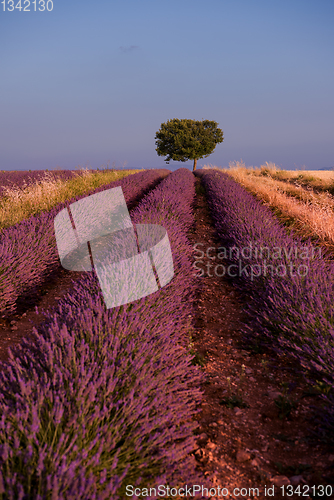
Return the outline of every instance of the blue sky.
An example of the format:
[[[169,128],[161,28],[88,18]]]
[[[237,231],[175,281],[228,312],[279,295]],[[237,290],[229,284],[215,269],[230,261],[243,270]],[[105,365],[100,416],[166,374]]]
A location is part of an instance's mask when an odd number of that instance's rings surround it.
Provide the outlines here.
[[[302,168],[313,169],[334,167],[334,29],[334,0],[94,0],[53,0],[53,10],[48,12],[28,12],[7,10],[11,4],[6,0],[6,11],[0,6],[0,170],[69,168],[88,165],[95,169],[109,161],[119,167],[125,163],[128,168],[192,167],[192,161],[167,163],[155,151],[155,134],[163,122],[173,118],[207,119],[217,121],[224,134],[224,140],[209,157],[198,160],[198,168],[208,163],[227,167],[230,161],[243,159],[247,165],[260,165],[269,160],[286,169]]]

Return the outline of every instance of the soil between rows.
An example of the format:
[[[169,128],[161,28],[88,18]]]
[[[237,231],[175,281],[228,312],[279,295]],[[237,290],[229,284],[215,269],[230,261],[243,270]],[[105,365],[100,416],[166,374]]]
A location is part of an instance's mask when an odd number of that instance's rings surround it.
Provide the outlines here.
[[[56,307],[58,302],[72,287],[73,282],[77,280],[85,274],[84,272],[67,271],[60,266],[52,274],[39,290],[22,300],[18,301],[16,313],[9,317],[0,319],[0,361],[4,361],[8,360],[8,348],[13,347],[20,342],[23,337],[31,338],[31,334],[33,326],[37,327],[45,318],[41,312],[49,310]],[[37,306],[38,312],[36,311]]]

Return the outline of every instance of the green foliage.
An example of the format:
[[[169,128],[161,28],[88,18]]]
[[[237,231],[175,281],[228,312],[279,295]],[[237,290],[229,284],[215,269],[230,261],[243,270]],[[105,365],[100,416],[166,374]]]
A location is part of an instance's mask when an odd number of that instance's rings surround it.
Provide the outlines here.
[[[197,184],[195,187],[195,191],[197,195],[205,195],[205,189],[202,184]]]
[[[192,337],[190,334],[190,340],[189,345],[190,353],[193,357],[191,364],[194,365],[198,365],[202,367],[204,367],[206,362],[205,357],[199,352],[195,350],[193,340],[192,342]]]
[[[193,357],[192,361],[191,362],[192,365],[200,365],[198,366],[204,367],[206,363],[205,357],[200,353],[199,352],[194,350],[195,349],[191,349],[190,352],[190,353]]]
[[[227,376],[228,388],[228,395],[221,400],[219,402],[220,405],[224,405],[232,409],[236,407],[243,408],[249,407],[249,405],[244,401],[242,396],[240,387],[243,383],[244,379],[244,375],[245,367],[243,364],[239,382],[236,393],[233,392],[231,386],[231,378]]]
[[[313,388],[316,394],[319,394],[328,395],[332,389],[332,386],[330,385],[325,382],[318,380],[313,386]]]
[[[228,407],[229,408],[234,409],[235,407],[244,408],[248,407],[250,405],[248,405],[244,402],[242,397],[237,394],[232,394],[231,396],[223,398],[219,403],[220,405],[224,405]]]
[[[262,359],[261,362],[262,367],[267,374],[268,372],[268,360]]]
[[[287,393],[288,389],[288,384],[286,383],[282,383],[283,390],[283,394],[279,396],[274,401],[279,411],[279,417],[280,419],[289,418],[292,410],[296,408],[297,406],[297,402],[290,399]]]
[[[161,128],[156,134],[155,139],[156,149],[158,156],[168,156],[165,160],[168,164],[171,160],[184,162],[190,159],[195,160],[209,156],[214,150],[217,144],[223,142],[223,132],[218,127],[218,122],[208,120],[198,121],[187,119],[177,119],[175,118],[161,124]]]
[[[280,419],[287,418],[290,416],[291,412],[296,406],[295,402],[290,400],[287,396],[283,395],[280,395],[276,400],[275,398],[275,403],[279,410],[279,417]]]

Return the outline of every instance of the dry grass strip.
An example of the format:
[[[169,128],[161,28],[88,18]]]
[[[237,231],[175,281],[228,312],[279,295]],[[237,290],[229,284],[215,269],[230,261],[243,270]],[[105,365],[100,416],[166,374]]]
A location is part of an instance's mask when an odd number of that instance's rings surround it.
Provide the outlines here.
[[[264,203],[275,210],[276,214],[284,221],[289,223],[296,231],[306,238],[312,237],[316,236],[330,251],[334,251],[334,198],[330,195],[326,193],[316,193],[311,190],[307,190],[299,186],[292,186],[284,182],[275,180],[271,177],[255,175],[247,168],[239,162],[234,162],[230,165],[230,169],[222,169],[227,173]]]
[[[16,186],[4,188],[4,194],[0,198],[0,230],[15,224],[33,215],[36,215],[44,211],[48,211],[57,204],[76,196],[83,194],[104,184],[107,184],[131,174],[139,172],[141,170],[109,170],[93,172],[88,170],[81,170],[76,177],[68,181],[63,181],[57,178],[50,172],[45,172],[44,177],[34,184],[29,186],[25,185],[21,187]]]

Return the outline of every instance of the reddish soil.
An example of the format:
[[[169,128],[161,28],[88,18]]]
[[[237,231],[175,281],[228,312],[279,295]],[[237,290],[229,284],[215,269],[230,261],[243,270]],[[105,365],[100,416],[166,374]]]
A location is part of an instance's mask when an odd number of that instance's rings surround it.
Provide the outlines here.
[[[0,319],[0,360],[4,361],[8,359],[8,348],[20,342],[23,337],[31,337],[32,326],[38,326],[44,319],[42,312],[43,310],[47,311],[56,306],[58,301],[71,289],[72,283],[85,273],[69,271],[59,267],[38,292],[23,300],[19,301],[16,313],[9,317]],[[38,309],[39,314],[36,311],[36,306]]]

